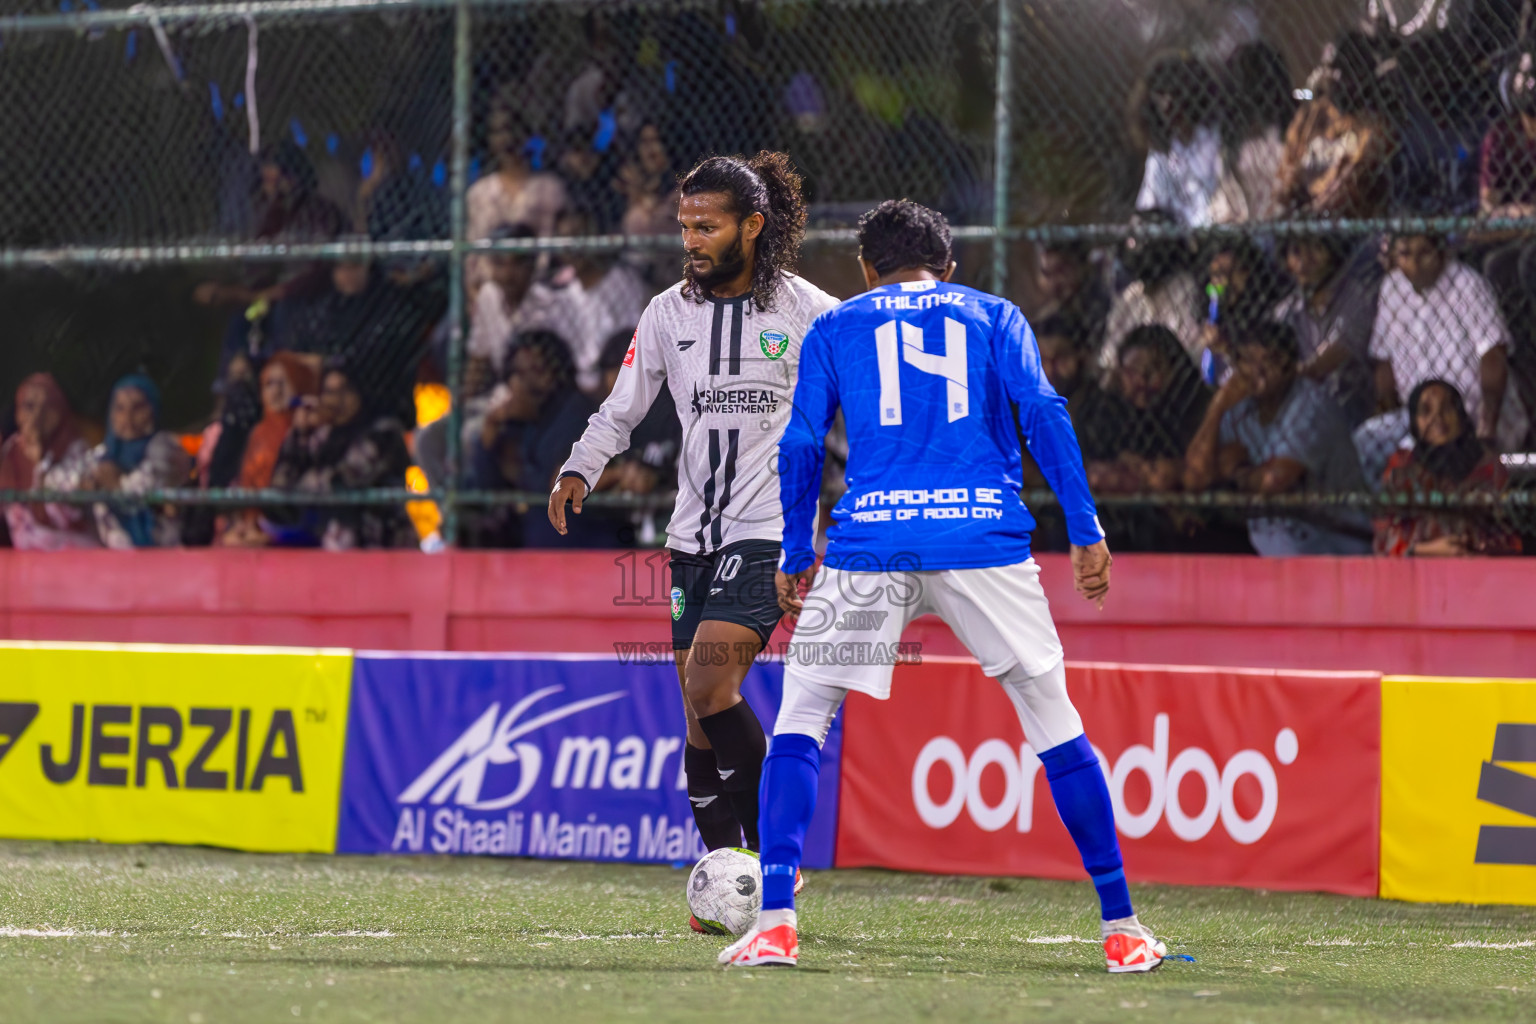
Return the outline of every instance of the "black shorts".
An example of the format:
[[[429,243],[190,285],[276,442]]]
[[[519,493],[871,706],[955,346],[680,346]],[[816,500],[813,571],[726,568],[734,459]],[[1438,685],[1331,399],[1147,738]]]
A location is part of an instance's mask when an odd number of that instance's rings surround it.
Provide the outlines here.
[[[765,646],[782,616],[774,583],[781,545],[777,541],[747,540],[726,545],[713,554],[694,554],[671,550],[670,564],[672,587],[670,593],[673,645],[675,650],[690,648],[701,620],[715,620],[734,623],[755,630]]]

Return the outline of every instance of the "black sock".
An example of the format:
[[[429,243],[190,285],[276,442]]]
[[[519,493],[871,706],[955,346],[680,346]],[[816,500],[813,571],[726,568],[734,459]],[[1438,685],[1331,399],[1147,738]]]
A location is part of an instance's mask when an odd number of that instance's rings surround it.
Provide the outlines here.
[[[764,732],[755,714],[746,701],[742,700],[727,710],[699,719],[699,724],[713,747],[726,795],[745,836],[746,848],[755,851],[759,849],[758,820],[758,789],[767,748]]]
[[[714,751],[685,744],[684,765],[690,802],[696,826],[707,849],[712,850],[737,846],[742,840],[742,833],[718,773],[717,763]]]

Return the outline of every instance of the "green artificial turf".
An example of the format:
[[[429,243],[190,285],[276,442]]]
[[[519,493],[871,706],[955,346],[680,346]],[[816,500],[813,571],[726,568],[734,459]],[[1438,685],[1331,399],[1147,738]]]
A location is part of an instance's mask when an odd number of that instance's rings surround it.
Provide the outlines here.
[[[0,1019],[7,1021],[159,1021],[206,1024],[228,1021],[572,1022],[622,1019],[698,1021],[907,1020],[1257,1021],[1262,1020],[1530,1020],[1536,1017],[1536,912],[1524,908],[1415,905],[1317,895],[1145,886],[1132,888],[1142,919],[1192,962],[1170,961],[1152,975],[1107,976],[1096,938],[1095,904],[1088,883],[908,875],[871,871],[813,872],[801,901],[801,968],[725,972],[714,961],[725,940],[694,935],[686,927],[681,869],[465,858],[250,855],[204,849],[0,842]]]

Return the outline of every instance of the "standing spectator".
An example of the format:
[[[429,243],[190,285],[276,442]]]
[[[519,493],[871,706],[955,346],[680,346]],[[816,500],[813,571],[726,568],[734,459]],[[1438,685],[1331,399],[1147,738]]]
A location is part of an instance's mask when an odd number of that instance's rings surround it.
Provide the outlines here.
[[[272,477],[272,486],[310,494],[333,494],[382,488],[403,488],[410,459],[400,422],[386,413],[381,416],[344,362],[335,360],[328,364],[322,378],[319,407],[323,425],[313,432],[294,426],[279,455]],[[328,550],[416,547],[416,532],[402,506],[326,506],[307,513],[321,545]]]
[[[533,331],[517,336],[508,358],[510,373],[504,385],[498,388],[470,448],[471,487],[490,490],[510,489],[547,494],[596,406],[575,386],[574,367],[568,344],[551,332]],[[497,546],[612,546],[613,539],[601,524],[575,528],[562,538],[549,524],[542,505],[532,509],[501,506],[486,516],[486,540]]]
[[[278,459],[293,422],[295,405],[301,397],[316,395],[318,384],[316,370],[309,360],[295,353],[279,352],[264,366],[260,377],[262,417],[248,433],[235,485],[243,489],[260,490],[271,486]],[[222,531],[220,543],[229,546],[263,546],[267,537],[259,527],[259,514],[253,509],[234,514]]]
[[[1111,302],[1109,291],[1092,259],[1092,250],[1088,243],[1079,240],[1042,244],[1036,251],[1036,284],[1043,302],[1031,318],[1039,321],[1056,316],[1063,316],[1086,332],[1086,342],[1095,350],[1101,341]]]
[[[466,236],[472,240],[486,239],[497,226],[508,224],[527,224],[541,237],[553,234],[557,215],[567,204],[565,186],[557,175],[534,165],[530,156],[531,136],[516,111],[516,97],[502,94],[497,100],[488,118],[488,142],[491,170],[471,186],[466,195]],[[466,286],[471,299],[489,275],[486,257],[476,254],[466,261]]]
[[[1371,336],[1376,317],[1380,271],[1367,246],[1356,246],[1350,239],[1334,235],[1294,235],[1282,245],[1284,264],[1295,287],[1276,305],[1273,318],[1290,326],[1296,333],[1300,349],[1302,375],[1320,382],[1341,408],[1352,430],[1374,413],[1376,402],[1369,352]]]
[[[1191,358],[1197,360],[1203,344],[1203,334],[1196,310],[1204,305],[1199,300],[1199,285],[1190,269],[1191,251],[1185,239],[1132,234],[1123,241],[1120,254],[1121,263],[1134,280],[1114,299],[1106,321],[1104,343],[1099,354],[1099,366],[1104,373],[1112,373],[1119,360],[1119,347],[1132,328],[1147,324],[1160,324],[1173,332]],[[1173,219],[1166,211],[1149,210],[1137,212],[1131,219],[1132,228],[1170,225]]]
[[[159,429],[160,393],[156,384],[144,374],[132,374],[119,380],[111,392],[106,439],[94,452],[95,465],[82,482],[82,489],[136,496],[154,490],[184,487],[189,483],[191,460],[174,434]],[[118,549],[180,546],[180,519],[173,508],[153,510],[138,502],[98,503],[94,508],[98,533],[107,547]]]
[[[1363,491],[1364,481],[1344,416],[1319,384],[1298,374],[1299,350],[1294,332],[1282,323],[1262,322],[1238,337],[1236,371],[1217,393],[1189,447],[1183,474],[1186,490],[1201,491],[1223,482],[1242,492],[1263,496],[1302,491],[1331,494]],[[1254,549],[1263,556],[1369,553],[1369,524],[1363,515],[1333,510],[1250,518],[1249,535]]]
[[[17,428],[0,449],[0,490],[39,490],[60,492],[77,490],[90,471],[92,458],[64,394],[51,374],[37,373],[26,378],[17,390],[15,412]],[[49,551],[99,546],[92,521],[81,506],[47,503],[9,504],[3,507],[12,545],[17,549]]]
[[[1509,335],[1492,289],[1483,276],[1448,255],[1443,238],[1427,235],[1406,235],[1395,238],[1392,249],[1394,269],[1383,279],[1369,353],[1377,364],[1376,387],[1378,399],[1394,412],[1366,423],[1361,429],[1372,442],[1372,461],[1367,471],[1380,466],[1385,453],[1395,449],[1410,434],[1407,413],[1400,408],[1400,395],[1428,379],[1447,379],[1465,396],[1480,438],[1496,442],[1506,451],[1522,446],[1527,430],[1526,414],[1508,383]]]
[[[1417,385],[1408,402],[1414,449],[1394,453],[1387,464],[1382,494],[1424,500],[1429,494],[1502,494],[1509,478],[1499,459],[1478,440],[1463,401],[1451,383],[1432,379]],[[1518,554],[1522,550],[1519,535],[1490,510],[1434,513],[1423,511],[1395,513],[1378,519],[1374,545],[1376,554],[1394,556],[1433,556]]]
[[[470,332],[466,347],[467,361],[464,390],[470,397],[482,394],[505,375],[509,349],[515,332],[542,328],[553,330],[565,337],[580,333],[581,323],[573,319],[574,304],[558,300],[549,284],[536,280],[537,260],[531,254],[498,252],[488,255],[489,276],[480,286],[471,309]],[[496,240],[527,238],[534,236],[530,225],[515,224],[497,229],[492,236]]]
[[[1144,174],[1135,204],[1138,210],[1158,208],[1171,212],[1178,223],[1196,228],[1211,223],[1211,201],[1221,177],[1222,145],[1220,130],[1219,88],[1214,75],[1203,63],[1187,53],[1161,57],[1149,69],[1142,84],[1136,108],[1136,128],[1148,151]]]
[[[1212,223],[1235,223],[1270,220],[1276,212],[1276,190],[1284,149],[1283,136],[1296,111],[1289,71],[1281,53],[1269,43],[1247,43],[1233,52],[1226,65],[1226,83],[1229,95],[1225,105],[1228,122],[1222,133],[1225,146],[1221,178],[1211,205]]]
[[[1484,217],[1527,218],[1536,215],[1536,50],[1528,49],[1518,55],[1505,74],[1504,98],[1508,116],[1492,124],[1482,142],[1480,172],[1480,210]],[[1526,235],[1510,233],[1495,236],[1502,244],[1485,258],[1484,272],[1497,293],[1514,342],[1510,355],[1511,373],[1524,408],[1536,411],[1536,247]]]
[[[1278,200],[1282,210],[1345,217],[1367,217],[1382,214],[1389,196],[1388,165],[1395,148],[1386,105],[1377,79],[1376,58],[1369,38],[1359,33],[1347,33],[1325,48],[1322,64],[1308,80],[1315,97],[1301,106],[1287,129],[1278,185]]]

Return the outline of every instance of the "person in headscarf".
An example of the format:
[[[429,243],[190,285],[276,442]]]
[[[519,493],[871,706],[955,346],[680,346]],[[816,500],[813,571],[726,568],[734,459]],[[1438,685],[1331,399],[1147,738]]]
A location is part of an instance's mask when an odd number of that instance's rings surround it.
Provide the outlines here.
[[[321,494],[403,487],[410,457],[398,419],[377,413],[377,402],[363,392],[345,361],[329,362],[321,378],[319,411],[324,424],[312,430],[296,425],[282,445],[272,477],[272,486],[304,493]],[[302,521],[326,550],[415,547],[418,538],[403,505],[381,506],[326,506],[301,513]]]
[[[0,448],[0,490],[33,490],[70,491],[78,489],[92,465],[91,453],[79,431],[75,418],[59,385],[49,373],[36,373],[26,378],[17,390],[15,415],[18,429]],[[84,507],[49,503],[9,503],[3,508],[13,547],[25,550],[53,550],[100,546],[90,516]]]
[[[121,378],[113,388],[109,403],[108,426],[105,441],[94,451],[95,464],[82,486],[89,490],[137,495],[154,490],[182,487],[189,483],[191,459],[174,434],[159,429],[161,398],[158,386],[147,375],[136,373]],[[174,508],[150,509],[139,502],[115,501],[95,505],[96,526],[103,542],[110,548],[174,547],[180,544],[180,520]]]
[[[1416,386],[1408,402],[1413,449],[1394,453],[1386,466],[1382,491],[1383,495],[1406,495],[1420,500],[1431,494],[1499,494],[1507,487],[1508,475],[1498,457],[1479,440],[1461,394],[1447,381],[1432,378]],[[1521,540],[1515,529],[1493,509],[1434,512],[1411,510],[1383,517],[1376,524],[1374,547],[1376,554],[1395,556],[1505,555],[1521,553]]]
[[[243,489],[258,490],[270,487],[282,446],[293,424],[295,399],[318,393],[318,375],[311,361],[296,353],[279,351],[263,367],[260,377],[261,418],[248,433],[235,485]],[[259,511],[252,509],[235,514],[221,533],[220,543],[229,546],[261,546],[268,540],[258,524]]]

